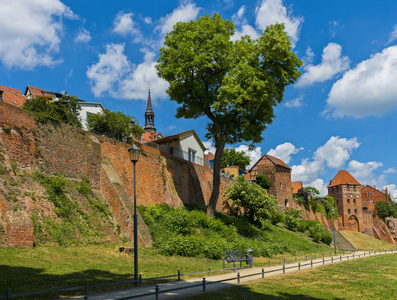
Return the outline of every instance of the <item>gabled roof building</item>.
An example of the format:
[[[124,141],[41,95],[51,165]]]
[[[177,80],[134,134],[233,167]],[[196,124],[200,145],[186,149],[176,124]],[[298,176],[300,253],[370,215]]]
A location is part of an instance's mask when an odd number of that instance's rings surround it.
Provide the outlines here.
[[[280,205],[284,207],[289,207],[292,202],[291,170],[291,168],[281,160],[268,154],[264,154],[254,165],[248,172],[249,175],[246,175],[246,179],[255,180],[257,174],[266,174],[271,183],[271,185],[269,189],[269,193],[274,196],[278,199]]]

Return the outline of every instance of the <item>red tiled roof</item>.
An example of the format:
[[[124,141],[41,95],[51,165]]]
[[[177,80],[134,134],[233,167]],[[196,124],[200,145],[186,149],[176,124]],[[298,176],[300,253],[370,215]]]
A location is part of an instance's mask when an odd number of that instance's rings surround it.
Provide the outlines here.
[[[344,170],[340,170],[328,186],[328,187],[340,185],[344,184],[355,185],[361,185],[348,171]]]
[[[292,190],[293,194],[296,194],[300,188],[301,189],[303,186],[302,181],[298,181],[296,182],[291,182]]]
[[[43,96],[52,97],[58,97],[58,98],[62,96],[63,95],[55,92],[53,92],[49,91],[35,87],[28,85],[25,92],[25,95],[28,89],[29,89],[31,93],[34,98],[39,97],[45,97]]]
[[[22,107],[25,101],[26,101],[26,97],[22,94],[20,90],[13,88],[8,87],[1,85],[0,86],[0,90],[4,92],[3,93],[2,98],[4,102],[14,105],[18,107]]]

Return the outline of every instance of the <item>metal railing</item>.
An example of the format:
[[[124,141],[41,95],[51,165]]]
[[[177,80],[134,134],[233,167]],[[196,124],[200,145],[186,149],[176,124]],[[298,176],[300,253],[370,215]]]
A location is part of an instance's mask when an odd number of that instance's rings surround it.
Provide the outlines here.
[[[203,287],[203,292],[205,292],[207,285],[212,284],[235,280],[239,283],[242,278],[261,275],[264,279],[264,275],[272,272],[283,271],[284,275],[287,269],[291,269],[298,268],[298,272],[303,267],[310,265],[312,267],[316,264],[322,263],[324,266],[326,262],[342,261],[344,259],[349,260],[349,257],[356,258],[364,257],[367,255],[373,255],[385,253],[393,253],[397,252],[397,249],[393,250],[373,250],[359,254],[351,253],[344,257],[340,253],[336,255],[331,254],[327,255],[323,254],[319,256],[314,255],[312,258],[307,256],[300,258],[295,257],[293,260],[285,260],[273,261],[269,260],[268,265],[282,264],[282,268],[265,271],[263,267],[261,272],[242,276],[238,272],[236,277],[215,281],[207,282],[205,276],[200,284],[193,284],[181,287],[161,290],[159,286],[156,284],[154,291],[148,293],[133,295],[126,297],[114,299],[117,300],[122,300],[140,298],[147,296],[154,295],[156,300],[158,300],[161,293],[164,293],[201,286]],[[85,300],[89,299],[89,292],[94,288],[131,283],[135,283],[140,287],[142,287],[144,281],[153,281],[161,279],[175,278],[179,281],[181,281],[182,276],[206,274],[210,277],[213,272],[235,271],[241,268],[236,267],[212,270],[210,266],[208,270],[183,274],[178,270],[177,274],[150,278],[142,278],[141,273],[138,280],[129,280],[118,282],[95,284],[91,284],[86,280],[83,285],[75,287],[65,288],[59,289],[25,293],[13,294],[11,290],[7,287],[5,296],[0,296],[0,299],[5,299],[9,300],[14,298],[31,296],[49,294],[62,293],[79,290],[83,291]],[[297,266],[286,266],[286,262],[293,262],[298,263]],[[348,252],[343,251],[342,254],[346,254]],[[301,263],[301,261],[305,261],[307,263]]]

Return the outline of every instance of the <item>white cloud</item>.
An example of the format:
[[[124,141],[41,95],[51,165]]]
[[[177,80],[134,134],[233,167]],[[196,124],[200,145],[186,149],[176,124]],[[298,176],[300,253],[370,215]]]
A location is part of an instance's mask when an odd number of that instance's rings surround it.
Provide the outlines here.
[[[141,32],[140,31],[133,19],[133,13],[124,13],[120,11],[116,16],[114,20],[114,25],[113,32],[114,32],[123,36],[131,35],[135,37],[134,42],[138,42],[142,40]]]
[[[323,82],[327,80],[331,79],[338,74],[343,72],[349,68],[350,61],[348,57],[341,56],[342,48],[339,44],[333,43],[329,43],[323,50],[322,59],[321,63],[317,65],[308,64],[304,68],[305,73],[302,75],[296,85],[296,86],[301,87],[308,86],[313,84],[317,82]]]
[[[314,60],[315,55],[311,48],[312,47],[308,47],[306,51],[306,56],[302,58],[302,63],[304,67],[308,65],[309,64],[311,64]]]
[[[277,146],[275,149],[270,149],[267,154],[268,154],[275,157],[280,159],[287,164],[288,164],[291,159],[291,155],[295,154],[304,149],[302,148],[297,148],[291,143],[287,142]]]
[[[377,185],[380,186],[384,184],[385,184],[385,177],[386,176],[382,175],[378,177],[375,176],[374,171],[383,166],[384,165],[380,162],[373,161],[373,162],[362,163],[355,160],[351,160],[353,161],[350,161],[348,166],[348,170],[352,176],[358,180],[361,184],[373,185]]]
[[[172,13],[168,14],[164,17],[159,20],[159,25],[155,27],[164,35],[168,32],[172,30],[173,26],[178,22],[185,22],[196,19],[199,12],[201,8],[197,7],[194,2],[186,1],[188,2],[183,2],[175,9],[174,9]]]
[[[390,168],[388,169],[384,171],[383,170],[383,174],[389,174],[394,173],[397,171],[393,168]]]
[[[84,28],[81,28],[78,33],[74,41],[76,42],[87,43],[91,40],[90,32]]]
[[[283,5],[282,0],[263,0],[261,4],[256,9],[256,24],[259,29],[265,30],[268,25],[277,23],[284,23],[286,27],[286,31],[288,35],[291,39],[292,46],[294,47],[299,39],[300,30],[303,22],[303,17],[300,16],[298,17],[293,16],[291,10],[287,11],[286,7]]]
[[[170,131],[175,129],[177,127],[175,125],[171,125],[166,128],[166,129]]]
[[[251,150],[248,149],[250,148],[246,145],[241,145],[238,147],[234,149],[238,152],[245,152],[246,156],[247,154],[251,160],[250,165],[246,168],[249,169],[262,157],[262,148],[260,147],[256,147],[255,149]]]
[[[121,80],[117,94],[113,97],[124,99],[138,99],[147,100],[149,81],[151,84],[151,97],[153,102],[167,97],[166,91],[168,87],[168,83],[157,76],[157,72],[155,68],[156,62],[156,53],[145,49],[140,50],[144,53],[144,61],[133,68],[131,72]]]
[[[100,96],[105,92],[113,93],[116,85],[131,69],[131,65],[127,58],[124,54],[124,44],[108,44],[106,47],[106,54],[99,54],[99,62],[89,67],[86,73],[87,77],[91,82],[91,89],[96,97]]]
[[[393,30],[390,35],[388,43],[390,43],[396,40],[397,38],[397,25],[394,25],[393,28]]]
[[[0,1],[0,10],[1,14],[0,23],[0,59],[5,66],[9,68],[14,67],[25,69],[33,69],[38,66],[52,66],[62,61],[54,59],[53,55],[58,52],[63,30],[62,17],[73,19],[77,18],[70,9],[59,0],[13,0],[11,1]]]
[[[150,17],[146,17],[143,19],[144,23],[148,24],[152,24],[152,19]]]
[[[124,44],[108,44],[106,47],[106,54],[99,54],[99,62],[89,67],[86,73],[91,82],[91,88],[96,98],[106,92],[113,97],[121,99],[136,99],[147,100],[149,81],[152,85],[151,94],[153,102],[166,97],[165,91],[168,87],[168,83],[157,76],[155,67],[156,63],[155,57],[155,53],[145,49],[141,49],[144,54],[144,61],[137,65],[132,65],[124,53]]]
[[[343,138],[338,137],[340,136],[333,136],[328,140],[326,144],[322,146],[317,149],[314,155],[314,159],[320,162],[324,162],[328,167],[336,169],[341,167],[350,157],[352,151],[360,146],[360,144],[356,138],[349,139]]]
[[[360,143],[354,138],[348,139],[337,136],[332,136],[324,145],[319,147],[314,153],[313,157],[311,159],[307,158],[303,159],[301,164],[292,166],[291,177],[292,175],[292,181],[302,181],[306,185],[313,183],[317,180],[319,175],[324,172],[326,167],[337,169],[343,166],[350,157],[353,150],[359,147]]]
[[[238,12],[232,15],[232,18],[231,18],[235,25],[240,25],[246,23],[247,21],[243,16],[245,12],[245,8],[246,9],[245,5],[242,5]]]
[[[303,102],[303,97],[301,96],[298,97],[285,103],[284,106],[285,106],[289,108],[298,108],[303,106],[302,100]]]
[[[367,60],[361,62],[354,68],[346,72],[341,79],[335,82],[328,96],[327,103],[327,108],[324,113],[335,118],[349,116],[357,118],[361,118],[373,115],[378,116],[383,115],[397,108],[397,91],[396,87],[397,77],[397,46],[391,46],[376,54]]]
[[[256,39],[260,37],[259,33],[258,32],[255,28],[250,25],[249,25],[247,20],[244,16],[246,8],[244,5],[238,10],[238,12],[233,15],[232,16],[232,20],[234,23],[236,28],[235,33],[230,39],[234,41],[239,39],[243,36],[247,35],[251,36],[252,39]]]
[[[331,21],[327,24],[330,26],[329,30],[330,36],[331,38],[335,37],[335,36],[337,32],[338,31],[342,28],[344,27],[340,25],[339,21],[334,20],[332,21]]]
[[[310,186],[315,188],[320,192],[320,196],[324,196],[328,194],[328,190],[327,186],[322,179],[318,178],[307,185],[305,186]]]

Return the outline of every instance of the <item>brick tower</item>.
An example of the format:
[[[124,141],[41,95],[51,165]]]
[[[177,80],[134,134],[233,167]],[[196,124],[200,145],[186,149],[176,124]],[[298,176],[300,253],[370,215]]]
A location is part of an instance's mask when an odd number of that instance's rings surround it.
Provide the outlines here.
[[[362,208],[361,185],[350,173],[344,170],[340,170],[334,178],[330,182],[328,186],[328,192],[329,196],[333,197],[337,205],[339,218],[338,221],[340,230],[363,231],[363,217]]]

